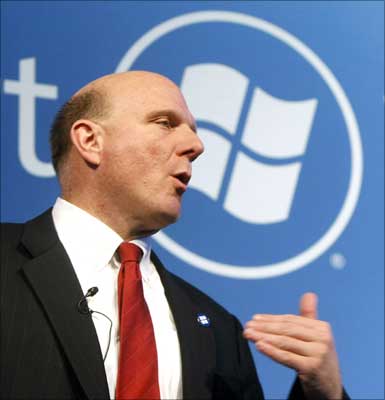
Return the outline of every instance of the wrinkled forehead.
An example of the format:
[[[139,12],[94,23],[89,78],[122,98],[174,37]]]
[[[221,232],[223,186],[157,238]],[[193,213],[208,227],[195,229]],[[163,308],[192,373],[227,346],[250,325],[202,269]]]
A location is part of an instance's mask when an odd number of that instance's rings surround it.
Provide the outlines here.
[[[158,74],[141,71],[134,71],[126,73],[110,75],[95,81],[86,87],[94,88],[100,90],[106,98],[108,103],[111,108],[111,116],[117,117],[123,115],[134,114],[139,117],[162,110],[170,110],[179,115],[181,119],[186,120],[189,124],[194,125],[195,121],[189,110],[184,98],[177,85],[167,78]]]
[[[127,91],[122,92],[123,97],[117,100],[117,103],[124,108],[128,106],[135,112],[142,114],[151,113],[162,110],[171,110],[180,115],[181,118],[186,119],[190,122],[192,117],[184,98],[178,87],[173,83],[166,81],[154,81],[152,83],[140,84],[132,88],[127,86]]]

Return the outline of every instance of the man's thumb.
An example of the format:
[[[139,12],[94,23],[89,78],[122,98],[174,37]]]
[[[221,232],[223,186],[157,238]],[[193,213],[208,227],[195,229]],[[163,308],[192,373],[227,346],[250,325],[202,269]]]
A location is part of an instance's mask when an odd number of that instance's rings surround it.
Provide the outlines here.
[[[315,319],[319,318],[318,317],[317,306],[318,302],[318,298],[316,294],[314,293],[309,292],[304,294],[301,298],[300,303],[300,315],[304,317]]]

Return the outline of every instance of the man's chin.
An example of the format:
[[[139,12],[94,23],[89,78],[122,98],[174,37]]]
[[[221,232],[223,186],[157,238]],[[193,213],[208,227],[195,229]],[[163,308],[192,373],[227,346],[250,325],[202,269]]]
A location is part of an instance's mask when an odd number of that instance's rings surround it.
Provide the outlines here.
[[[179,219],[180,215],[179,210],[172,210],[175,212],[171,212],[169,210],[162,212],[156,211],[156,213],[148,214],[146,219],[142,221],[142,223],[137,226],[136,233],[136,238],[145,237],[153,235],[162,229],[174,223]]]
[[[160,228],[160,229],[164,228],[169,225],[173,224],[178,221],[180,217],[180,213],[176,213],[174,214],[170,214],[166,215],[163,221],[162,228]]]
[[[176,222],[177,222],[180,217],[181,213],[180,210],[180,206],[176,208],[171,210],[168,210],[161,215],[159,219],[159,226],[157,230],[163,229],[164,228]]]
[[[168,203],[167,206],[162,209],[154,209],[146,215],[146,220],[145,225],[147,229],[156,232],[178,221],[180,217],[181,213],[181,206],[180,201],[176,201],[173,199],[174,201]]]

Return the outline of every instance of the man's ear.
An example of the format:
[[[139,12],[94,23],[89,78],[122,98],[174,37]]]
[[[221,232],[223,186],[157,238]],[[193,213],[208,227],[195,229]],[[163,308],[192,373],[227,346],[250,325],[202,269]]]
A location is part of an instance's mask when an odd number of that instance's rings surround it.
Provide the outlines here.
[[[96,167],[100,165],[103,146],[103,128],[98,124],[92,121],[86,119],[82,119],[76,121],[72,126],[70,134],[72,143],[77,150],[80,156],[91,166]]]

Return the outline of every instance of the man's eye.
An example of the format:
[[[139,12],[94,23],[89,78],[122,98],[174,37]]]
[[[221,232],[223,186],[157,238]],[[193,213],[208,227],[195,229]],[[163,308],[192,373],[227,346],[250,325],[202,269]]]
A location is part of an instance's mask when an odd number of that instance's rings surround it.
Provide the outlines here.
[[[171,124],[169,120],[167,119],[160,119],[162,120],[158,120],[157,123],[167,128],[171,128]]]

